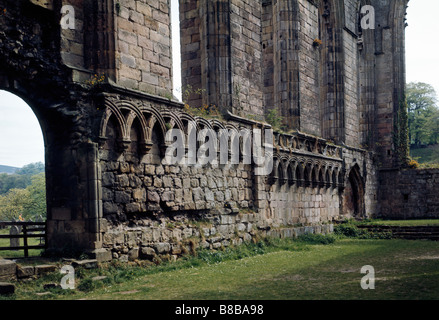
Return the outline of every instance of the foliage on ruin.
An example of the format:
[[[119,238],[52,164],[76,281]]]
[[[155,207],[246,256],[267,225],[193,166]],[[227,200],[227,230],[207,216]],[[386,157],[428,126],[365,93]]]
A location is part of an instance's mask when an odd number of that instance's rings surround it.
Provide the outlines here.
[[[274,108],[273,108],[266,113],[266,121],[272,126],[275,131],[285,131],[284,118],[279,113],[278,109]]]
[[[182,97],[184,105],[184,111],[191,115],[195,117],[200,117],[208,119],[214,118],[220,120],[224,120],[219,108],[213,104],[203,104],[199,106],[195,106],[190,104],[190,98],[198,95],[201,99],[202,94],[207,90],[199,88],[195,89],[191,85],[187,85],[183,88]]]
[[[91,88],[95,88],[98,87],[104,83],[106,78],[104,74],[99,74],[101,75],[95,74],[90,78],[90,79],[86,81],[86,84],[90,86]]]
[[[222,118],[221,114],[216,105],[209,105],[205,104],[199,107],[193,107],[186,103],[184,107],[185,112],[195,117],[200,117],[209,119],[210,118],[215,118],[222,119]]]
[[[394,145],[396,156],[398,166],[406,167],[411,159],[410,158],[409,138],[408,117],[408,112],[407,101],[405,96],[400,103],[394,122]]]
[[[420,168],[419,167],[420,165],[417,160],[413,159],[410,159],[407,164],[409,168],[414,169]]]

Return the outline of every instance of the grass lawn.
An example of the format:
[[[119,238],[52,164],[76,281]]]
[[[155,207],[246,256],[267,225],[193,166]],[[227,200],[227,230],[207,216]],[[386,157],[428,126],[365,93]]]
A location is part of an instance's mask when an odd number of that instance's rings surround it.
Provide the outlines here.
[[[386,226],[405,226],[403,227],[410,226],[439,226],[439,219],[426,219],[422,220],[375,220],[360,222],[357,223],[360,224],[371,225]]]
[[[0,251],[0,257],[7,258],[20,258],[24,257],[24,250],[18,250],[14,251],[10,250],[5,250],[7,251]],[[29,257],[36,257],[41,255],[42,249],[30,249],[29,252]],[[38,245],[41,243],[40,242],[39,238],[28,238],[28,245]],[[10,239],[0,239],[0,247],[6,247],[10,246]],[[0,229],[0,233],[1,235],[5,235],[9,234],[9,228],[5,228],[7,229]],[[23,239],[20,239],[20,246],[23,246]]]
[[[292,241],[273,249],[266,248],[263,253],[240,259],[217,262],[203,260],[203,256],[158,267],[130,267],[119,265],[115,267],[111,265],[95,270],[75,270],[76,280],[76,290],[42,289],[43,283],[59,281],[62,275],[53,275],[49,278],[43,278],[32,283],[26,282],[17,283],[16,294],[8,299],[49,299],[126,300],[315,300],[439,300],[439,243],[430,241],[386,240],[362,240],[344,238],[329,244],[311,244]],[[371,265],[375,271],[375,290],[365,290],[361,289],[361,279],[366,275],[359,272],[364,265]],[[99,281],[90,281],[96,275],[106,275],[107,279]],[[35,294],[43,291],[50,292],[42,297]]]
[[[438,167],[439,165],[439,145],[432,145],[425,148],[411,148],[410,153],[412,158],[416,159],[420,164],[429,165],[436,167]]]

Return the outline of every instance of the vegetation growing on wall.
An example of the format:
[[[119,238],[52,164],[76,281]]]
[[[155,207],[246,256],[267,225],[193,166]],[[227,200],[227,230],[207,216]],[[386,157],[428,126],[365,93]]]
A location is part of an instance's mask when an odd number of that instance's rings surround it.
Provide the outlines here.
[[[201,97],[206,90],[201,88],[195,89],[190,85],[186,85],[183,89],[183,93],[182,97],[185,105],[184,107],[184,111],[193,116],[196,117],[198,116],[204,118],[216,118],[222,121],[223,117],[219,109],[216,105],[210,104],[212,105],[204,104],[201,106],[194,106],[189,104],[190,98],[192,96],[197,96]]]
[[[400,103],[399,108],[395,122],[394,143],[396,155],[397,155],[398,166],[407,166],[410,161],[409,137],[408,118],[408,114],[407,101],[405,97]]]
[[[274,130],[279,131],[284,131],[285,129],[285,127],[283,123],[284,122],[284,118],[280,115],[278,110],[276,108],[272,108],[274,109],[269,110],[266,115],[266,121],[272,126]]]

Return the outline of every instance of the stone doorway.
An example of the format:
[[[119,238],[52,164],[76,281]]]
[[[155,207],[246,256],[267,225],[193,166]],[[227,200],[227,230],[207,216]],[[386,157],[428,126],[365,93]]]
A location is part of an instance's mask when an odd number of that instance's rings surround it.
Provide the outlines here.
[[[364,217],[364,187],[363,180],[360,174],[360,170],[357,164],[350,171],[346,181],[345,188],[342,199],[343,202],[342,207],[342,213],[344,217],[350,218],[354,218],[358,219]]]

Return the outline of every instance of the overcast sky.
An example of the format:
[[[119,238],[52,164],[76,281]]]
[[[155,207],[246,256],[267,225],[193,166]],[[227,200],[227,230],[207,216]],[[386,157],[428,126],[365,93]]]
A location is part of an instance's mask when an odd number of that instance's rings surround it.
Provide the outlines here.
[[[409,25],[406,30],[406,50],[407,82],[424,82],[433,85],[437,93],[439,93],[439,42],[435,37],[439,27],[437,16],[439,12],[439,0],[410,0],[407,18]],[[44,162],[44,144],[40,126],[34,114],[24,101],[17,97],[4,91],[0,91],[0,165],[6,165],[20,167],[33,162]],[[179,64],[174,63],[174,95],[181,98],[181,78]],[[174,55],[179,57],[179,29],[173,27]],[[172,8],[173,26],[178,25],[178,16],[177,7],[173,4]],[[179,0],[170,0],[175,4]]]
[[[439,12],[439,0],[410,0],[408,6],[408,11],[407,18],[408,26],[406,29],[406,56],[407,82],[422,82],[431,84],[434,88],[439,95],[439,42],[435,39],[436,34],[439,30],[439,22],[437,15]]]
[[[17,167],[21,167],[27,164],[35,162],[44,162],[44,146],[42,134],[40,126],[33,112],[25,102],[16,96],[10,93],[4,91],[0,91],[0,165],[5,165]]]

